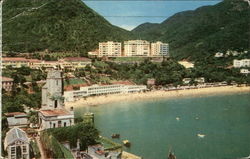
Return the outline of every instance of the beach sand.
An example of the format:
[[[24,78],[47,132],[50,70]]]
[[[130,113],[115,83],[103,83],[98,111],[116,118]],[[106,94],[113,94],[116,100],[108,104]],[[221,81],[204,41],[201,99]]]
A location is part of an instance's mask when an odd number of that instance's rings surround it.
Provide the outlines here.
[[[79,100],[72,102],[66,102],[65,105],[68,110],[71,107],[75,107],[73,108],[84,106],[96,106],[104,104],[120,102],[129,101],[133,101],[152,100],[156,100],[164,98],[166,99],[169,98],[178,98],[188,96],[202,96],[207,95],[226,94],[239,93],[250,92],[250,87],[245,87],[227,86],[224,86],[220,87],[215,87],[205,88],[193,89],[181,90],[167,91],[159,90],[147,92],[138,93],[120,94],[115,94],[91,97],[87,97],[86,99],[82,98]]]

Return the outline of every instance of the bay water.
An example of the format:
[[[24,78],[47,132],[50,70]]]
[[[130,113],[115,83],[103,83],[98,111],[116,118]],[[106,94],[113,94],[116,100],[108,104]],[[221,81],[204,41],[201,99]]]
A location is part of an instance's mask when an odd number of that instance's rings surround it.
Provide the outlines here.
[[[75,116],[81,116],[86,112],[93,112],[95,115],[95,125],[100,131],[101,135],[111,138],[111,134],[118,133],[121,135],[121,139],[111,139],[116,142],[122,143],[122,140],[128,139],[131,143],[131,147],[124,150],[135,154],[141,156],[145,159],[166,159],[170,149],[174,152],[178,159],[233,159],[243,157],[250,155],[250,93],[240,94],[214,95],[195,97],[186,97],[169,99],[151,100],[135,102],[129,101],[122,101],[118,103],[107,104],[94,107],[80,107],[75,109]]]

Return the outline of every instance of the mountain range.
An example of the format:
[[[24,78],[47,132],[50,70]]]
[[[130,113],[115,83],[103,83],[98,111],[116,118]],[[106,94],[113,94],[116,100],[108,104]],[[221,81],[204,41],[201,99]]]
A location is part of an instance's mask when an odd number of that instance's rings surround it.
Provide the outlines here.
[[[79,52],[87,55],[87,52],[98,47],[98,42],[110,40],[115,41],[121,41],[138,38],[150,41],[160,41],[169,43],[171,56],[177,59],[188,59],[195,60],[209,56],[217,51],[236,50],[249,50],[250,38],[250,27],[249,16],[250,11],[249,4],[242,0],[225,0],[215,5],[201,7],[193,11],[186,11],[178,13],[172,16],[159,24],[153,23],[148,23],[142,24],[131,31],[128,31],[111,24],[100,15],[88,7],[80,0],[5,0],[3,4],[3,51],[26,52],[31,52],[42,51],[46,49],[52,52]]]
[[[135,28],[132,32],[138,37],[151,41],[157,41],[157,40],[169,43],[170,45],[170,51],[172,56],[178,59],[197,59],[204,58],[219,51],[224,52],[228,50],[236,50],[240,51],[244,50],[249,50],[250,38],[250,8],[248,3],[242,0],[225,0],[213,6],[207,6],[201,7],[193,11],[186,11],[178,13],[172,16],[166,20],[159,24],[152,23],[148,23],[142,24]]]
[[[105,19],[87,6],[80,0],[5,0],[3,4],[3,51],[28,52],[42,51],[46,49],[52,52],[60,51],[81,52],[86,53],[86,52],[98,47],[98,42],[110,40],[121,41],[128,39],[132,36],[132,33],[128,31],[115,26],[111,24]]]

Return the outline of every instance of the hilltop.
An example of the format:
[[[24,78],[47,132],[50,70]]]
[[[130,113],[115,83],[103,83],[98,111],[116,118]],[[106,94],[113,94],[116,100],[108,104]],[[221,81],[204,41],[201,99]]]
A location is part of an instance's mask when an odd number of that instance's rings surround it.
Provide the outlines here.
[[[159,24],[154,24],[148,23],[142,24],[135,28],[132,32],[139,37],[151,41],[156,41],[158,40],[170,43],[170,51],[172,56],[178,59],[190,59],[195,60],[209,56],[214,53],[218,51],[226,52],[228,49],[241,51],[245,49],[249,51],[250,35],[249,22],[250,12],[250,8],[248,3],[242,0],[225,0],[213,6],[207,6],[201,7],[193,11],[187,11],[181,12],[176,14]]]
[[[98,42],[107,40],[122,41],[130,38],[132,34],[130,32],[115,26],[114,26],[97,13],[84,4],[81,0],[28,0],[5,0],[3,4],[3,51],[27,52],[43,51],[47,49],[52,52],[59,51],[57,52],[63,51],[80,52],[85,54],[89,51],[98,47]]]

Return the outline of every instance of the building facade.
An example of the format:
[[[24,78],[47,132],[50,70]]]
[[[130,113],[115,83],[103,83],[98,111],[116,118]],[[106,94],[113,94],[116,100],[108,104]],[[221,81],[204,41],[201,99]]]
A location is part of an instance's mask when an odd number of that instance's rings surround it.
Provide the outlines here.
[[[250,67],[250,59],[244,59],[240,60],[235,60],[233,61],[233,65],[235,68],[246,67]]]
[[[150,43],[148,41],[142,40],[131,40],[129,41],[125,41],[124,44],[124,56],[128,56],[126,57],[133,56],[150,56]]]
[[[120,57],[122,54],[122,47],[120,42],[117,42],[109,41],[107,42],[103,42],[99,43],[99,52],[98,56],[103,57],[103,56],[112,57]]]
[[[2,87],[5,91],[9,92],[12,91],[13,85],[13,81],[15,81],[11,78],[6,77],[2,77]]]
[[[154,43],[151,43],[151,56],[168,56],[169,54],[169,44],[160,42],[161,41],[158,41]]]
[[[30,159],[29,148],[29,144],[30,142],[28,138],[26,133],[22,130],[18,128],[15,127],[11,129],[6,133],[6,135],[4,143],[4,147],[8,154],[8,159]]]
[[[2,67],[5,68],[8,66],[12,66],[14,68],[19,68],[23,66],[28,66],[29,62],[29,60],[25,58],[17,57],[3,57],[2,60]]]
[[[63,76],[61,71],[57,70],[50,70],[48,73],[46,83],[43,87],[42,90],[42,104],[41,108],[39,112],[39,120],[40,128],[43,129],[53,128],[70,126],[74,124],[74,114],[73,109],[69,111],[65,109],[64,105],[63,88]]]

